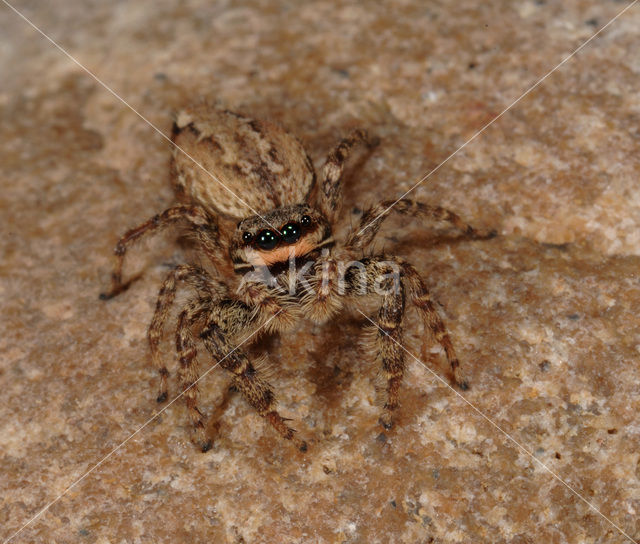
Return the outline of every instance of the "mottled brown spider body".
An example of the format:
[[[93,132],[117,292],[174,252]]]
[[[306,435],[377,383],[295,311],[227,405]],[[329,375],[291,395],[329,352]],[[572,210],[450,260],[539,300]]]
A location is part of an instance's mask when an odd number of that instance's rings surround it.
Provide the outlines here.
[[[213,215],[223,215],[235,218],[244,218],[257,212],[262,214],[280,207],[305,202],[315,182],[315,173],[312,162],[297,139],[276,125],[248,118],[226,110],[220,110],[200,104],[183,110],[176,116],[172,138],[176,145],[173,155],[173,175],[176,191],[186,203],[199,205]],[[210,172],[232,191],[226,190],[205,172]]]
[[[122,279],[123,260],[128,246],[146,234],[176,222],[185,223],[196,239],[200,250],[214,266],[228,255],[241,282],[233,293],[226,283],[201,267],[181,264],[171,271],[162,284],[148,335],[153,364],[162,376],[158,401],[166,401],[168,371],[158,352],[162,331],[180,282],[190,287],[194,293],[179,313],[176,335],[176,348],[179,359],[179,376],[197,442],[204,452],[212,446],[205,430],[204,417],[198,408],[197,337],[216,362],[233,375],[233,384],[247,400],[283,437],[292,440],[300,450],[306,450],[306,443],[298,438],[277,411],[275,395],[260,370],[238,346],[256,331],[284,331],[303,318],[323,322],[344,306],[356,304],[364,296],[377,296],[381,303],[372,332],[372,348],[381,365],[383,406],[380,421],[385,428],[391,427],[405,365],[401,342],[406,300],[412,303],[444,350],[457,385],[467,387],[448,333],[416,269],[402,259],[381,254],[358,259],[371,243],[389,212],[449,222],[472,237],[488,237],[494,233],[476,230],[447,209],[405,199],[381,202],[364,213],[359,226],[342,241],[334,240],[331,227],[339,211],[342,192],[342,171],[355,145],[376,146],[360,129],[341,141],[327,157],[317,191],[313,191],[316,179],[313,165],[299,141],[278,126],[200,104],[177,114],[172,136],[176,146],[172,163],[172,179],[181,202],[126,233],[115,247],[116,262],[110,291],[100,297],[108,300],[129,286]],[[219,233],[218,215],[240,219],[235,232],[225,237]]]

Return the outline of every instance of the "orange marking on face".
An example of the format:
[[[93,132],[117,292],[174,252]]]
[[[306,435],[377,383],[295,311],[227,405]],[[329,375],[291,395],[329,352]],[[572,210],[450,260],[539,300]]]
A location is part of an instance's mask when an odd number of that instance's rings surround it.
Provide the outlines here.
[[[254,256],[255,262],[253,264],[269,266],[276,263],[287,261],[292,254],[296,257],[302,256],[310,252],[315,249],[315,245],[308,240],[308,237],[302,237],[299,241],[292,245],[285,245],[269,251],[256,250]]]

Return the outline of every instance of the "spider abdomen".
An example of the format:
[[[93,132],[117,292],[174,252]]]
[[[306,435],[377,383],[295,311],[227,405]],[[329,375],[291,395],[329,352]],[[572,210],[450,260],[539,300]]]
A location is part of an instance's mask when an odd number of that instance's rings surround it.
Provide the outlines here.
[[[313,166],[301,143],[293,136],[278,126],[268,122],[255,120],[235,113],[201,104],[181,110],[176,116],[172,138],[175,144],[172,166],[176,191],[183,200],[201,206],[211,213],[240,218],[305,201],[315,181]]]

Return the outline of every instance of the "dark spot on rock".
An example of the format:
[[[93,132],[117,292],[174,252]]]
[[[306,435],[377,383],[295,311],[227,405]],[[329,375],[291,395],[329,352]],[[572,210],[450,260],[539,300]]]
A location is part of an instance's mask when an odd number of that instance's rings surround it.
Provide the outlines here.
[[[616,434],[617,434],[618,430],[616,428],[612,428],[607,430],[607,433],[611,435]]]
[[[566,251],[570,248],[570,243],[562,243],[558,244],[554,243],[542,243],[542,246],[546,248],[552,249],[556,249],[562,251]]]
[[[468,65],[468,69],[472,70],[476,68],[477,66],[478,65],[474,62],[470,62]]]
[[[393,508],[396,508],[397,506],[397,504],[395,500],[391,500],[390,503]]]
[[[598,19],[594,17],[595,18],[591,18],[585,21],[585,24],[589,26],[596,27],[598,26]]]
[[[385,443],[387,442],[387,437],[385,433],[381,433],[376,437],[376,441],[377,441],[384,444]]]
[[[540,370],[544,372],[548,370],[549,369],[551,365],[550,361],[546,360],[543,360],[539,365]]]
[[[580,317],[580,315],[576,313],[575,313],[567,316],[569,320],[575,321],[579,319]]]
[[[333,71],[337,74],[344,78],[349,78],[350,76],[349,72],[347,69],[337,68],[333,68]]]
[[[561,455],[559,452],[555,452],[555,458],[557,459],[561,459],[562,456]]]

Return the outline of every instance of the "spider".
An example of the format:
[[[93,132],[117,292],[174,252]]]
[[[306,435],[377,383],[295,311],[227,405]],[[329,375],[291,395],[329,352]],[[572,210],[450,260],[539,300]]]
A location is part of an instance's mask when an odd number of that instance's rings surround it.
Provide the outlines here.
[[[215,267],[225,262],[225,253],[241,280],[235,293],[220,279],[201,266],[182,264],[171,270],[162,283],[148,334],[152,362],[160,375],[159,403],[167,400],[169,371],[160,356],[159,345],[163,329],[180,283],[192,288],[193,294],[179,311],[175,341],[179,364],[178,373],[196,443],[204,453],[213,445],[205,430],[205,418],[198,406],[197,338],[201,341],[211,357],[232,374],[233,386],[280,435],[305,452],[307,447],[276,409],[276,397],[260,366],[250,359],[241,343],[256,332],[272,333],[292,328],[301,317],[320,323],[335,316],[341,309],[356,303],[362,296],[377,296],[380,305],[372,329],[372,348],[381,365],[382,427],[390,429],[399,403],[399,390],[405,369],[401,335],[407,297],[444,351],[456,385],[465,390],[468,386],[446,328],[425,285],[414,266],[399,257],[371,253],[362,257],[390,213],[448,222],[470,237],[489,238],[496,232],[475,229],[447,209],[407,199],[383,201],[367,210],[345,240],[335,240],[331,231],[340,211],[344,165],[356,146],[371,150],[379,143],[363,130],[356,130],[337,144],[327,158],[318,184],[312,162],[299,141],[279,126],[202,103],[182,109],[176,116],[171,137],[175,147],[171,163],[171,175],[179,203],[125,233],[115,247],[115,263],[109,291],[100,295],[106,301],[126,289],[132,280],[124,282],[122,273],[125,254],[132,244],[148,234],[181,222],[195,238],[198,249]],[[218,225],[221,217],[240,219],[234,232],[223,238]],[[211,178],[209,172],[223,179],[225,188]]]

